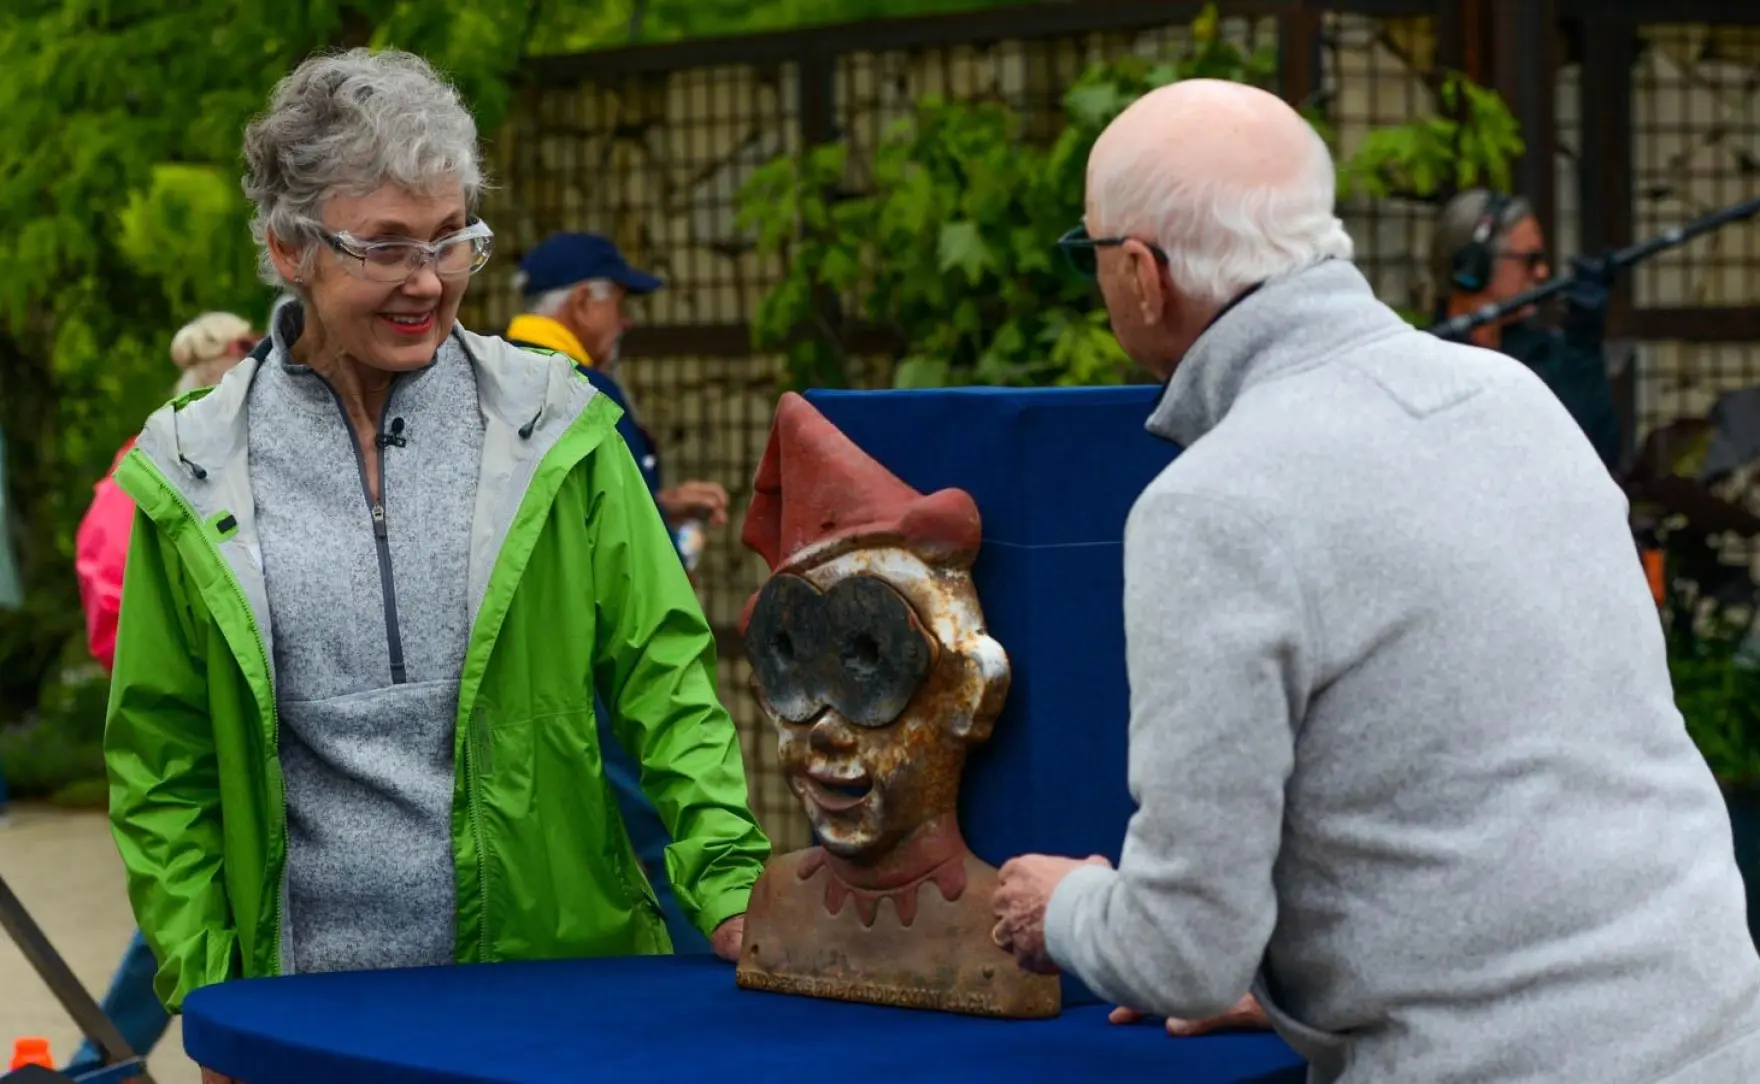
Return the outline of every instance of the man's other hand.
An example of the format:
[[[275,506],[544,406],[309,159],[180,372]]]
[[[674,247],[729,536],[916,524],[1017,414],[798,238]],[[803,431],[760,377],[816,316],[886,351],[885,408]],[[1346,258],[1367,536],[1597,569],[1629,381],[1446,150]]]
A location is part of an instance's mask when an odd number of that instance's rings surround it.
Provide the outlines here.
[[[1269,1030],[1270,1022],[1260,1003],[1250,993],[1224,1014],[1204,1020],[1191,1021],[1168,1017],[1164,1024],[1168,1035],[1178,1037],[1192,1037],[1228,1030]],[[1120,1006],[1112,1011],[1108,1018],[1112,1024],[1127,1025],[1138,1023],[1146,1018],[1146,1014]]]
[[[704,519],[711,527],[720,527],[728,521],[729,496],[724,487],[712,481],[691,480],[661,491],[657,499],[667,519],[675,525],[692,518]]]

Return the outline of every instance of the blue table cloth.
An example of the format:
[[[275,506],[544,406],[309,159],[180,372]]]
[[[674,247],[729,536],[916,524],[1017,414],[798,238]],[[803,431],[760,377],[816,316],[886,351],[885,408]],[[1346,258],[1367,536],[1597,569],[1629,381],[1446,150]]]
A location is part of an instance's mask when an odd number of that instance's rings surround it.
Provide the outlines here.
[[[1173,1040],[1157,1026],[1114,1027],[1101,1006],[1077,1007],[1050,1021],[1003,1021],[739,990],[729,965],[705,957],[646,957],[312,975],[228,983],[199,990],[187,999],[183,1026],[186,1050],[196,1062],[251,1084],[543,1084],[550,1082],[736,1082],[740,1084],[972,1084],[976,1081],[1131,1081],[1195,1084],[1287,1079],[1300,1060],[1275,1035],[1245,1034]]]

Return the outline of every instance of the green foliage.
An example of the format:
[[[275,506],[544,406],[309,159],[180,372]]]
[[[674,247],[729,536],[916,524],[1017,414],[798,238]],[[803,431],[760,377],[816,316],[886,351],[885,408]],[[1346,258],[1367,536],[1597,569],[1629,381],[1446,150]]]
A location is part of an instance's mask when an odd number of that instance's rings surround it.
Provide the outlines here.
[[[254,274],[255,250],[249,231],[239,227],[248,219],[248,207],[234,172],[214,165],[163,164],[153,167],[147,187],[134,193],[118,213],[117,243],[123,257],[142,275],[156,280],[171,310],[188,314],[215,307],[253,311],[262,308],[262,288]]]
[[[549,18],[556,24],[544,38],[562,52],[633,43],[652,43],[684,39],[774,31],[829,23],[943,14],[1023,2],[1019,0],[602,0],[570,9],[568,5],[553,5],[564,10]]]
[[[0,765],[4,766],[8,788],[15,799],[48,799],[71,785],[100,782],[105,776],[102,742],[77,740],[40,721],[0,732]]]
[[[109,787],[107,777],[94,777],[75,780],[53,792],[48,798],[51,804],[62,808],[84,810],[103,810],[108,808]]]
[[[1186,50],[1169,62],[1130,56],[1090,71],[1064,94],[1061,132],[1048,144],[1026,140],[1024,119],[1009,106],[993,102],[920,101],[912,117],[885,132],[870,178],[848,160],[840,143],[777,159],[756,171],[740,194],[741,218],[762,252],[782,254],[788,274],[762,301],[752,330],[756,349],[785,352],[795,386],[838,386],[846,382],[846,335],[860,328],[877,329],[904,344],[893,377],[897,386],[1114,384],[1133,378],[1133,367],[1113,336],[1094,286],[1062,264],[1053,242],[1082,218],[1084,167],[1094,141],[1107,124],[1143,93],[1185,78],[1225,79],[1269,88],[1277,72],[1274,48],[1248,50],[1222,36],[1213,4],[1192,25]],[[1341,195],[1425,197],[1487,177],[1507,180],[1511,160],[1522,151],[1516,123],[1495,94],[1451,73],[1438,91],[1443,114],[1372,133],[1340,169]],[[1303,110],[1324,138],[1333,134],[1318,110]]]
[[[8,436],[10,501],[18,526],[26,597],[22,611],[0,615],[0,716],[32,707],[38,686],[81,625],[72,568],[72,532],[120,444],[167,395],[176,375],[167,358],[168,340],[181,324],[206,309],[231,309],[256,321],[265,316],[273,297],[256,279],[245,204],[239,189],[241,131],[274,82],[315,49],[369,44],[402,46],[423,53],[457,81],[487,132],[498,126],[527,37],[534,32],[538,0],[304,0],[296,4],[239,5],[219,0],[140,0],[114,5],[71,0],[8,0],[0,10],[0,217],[0,398],[0,428]]]
[[[1760,794],[1760,642],[1754,591],[1745,566],[1727,565],[1711,539],[1675,518],[1646,523],[1641,513],[1637,529],[1641,544],[1659,546],[1665,558],[1663,622],[1676,703],[1688,731],[1714,773],[1725,786]]]
[[[43,690],[39,710],[28,723],[0,732],[0,766],[4,767],[9,789],[20,798],[52,798],[69,786],[101,784],[105,777],[102,746],[109,683],[102,671],[88,660],[61,671]],[[73,656],[76,646],[83,655],[83,647],[72,645],[68,653]]]
[[[1396,195],[1430,198],[1440,193],[1481,186],[1509,190],[1512,162],[1524,149],[1519,123],[1494,91],[1478,86],[1456,71],[1445,74],[1438,92],[1439,113],[1405,124],[1371,131],[1339,172],[1342,191],[1378,199]]]
[[[1670,637],[1669,664],[1677,704],[1688,731],[1719,781],[1742,788],[1760,785],[1760,661],[1741,651],[1746,625],[1713,618],[1704,630],[1690,633],[1677,632]]]

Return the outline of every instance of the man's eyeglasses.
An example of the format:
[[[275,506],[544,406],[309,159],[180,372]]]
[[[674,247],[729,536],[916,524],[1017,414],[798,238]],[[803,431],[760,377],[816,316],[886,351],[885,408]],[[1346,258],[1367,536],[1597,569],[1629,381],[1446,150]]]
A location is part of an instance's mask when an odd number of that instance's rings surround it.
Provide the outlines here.
[[[1525,271],[1532,274],[1548,262],[1548,254],[1543,250],[1528,250],[1524,251],[1503,252],[1499,254],[1501,259],[1513,261],[1522,264]]]
[[[357,238],[345,231],[332,233],[319,227],[316,234],[337,254],[346,269],[360,277],[385,284],[405,282],[427,264],[432,263],[438,276],[445,279],[463,278],[474,274],[485,266],[493,251],[493,232],[484,222],[477,219],[463,229],[430,243],[404,238],[369,241]]]
[[[1118,246],[1129,240],[1137,240],[1146,247],[1158,263],[1165,266],[1168,262],[1167,254],[1155,244],[1124,236],[1096,237],[1090,236],[1084,223],[1075,227],[1058,239],[1057,245],[1074,270],[1085,277],[1092,279],[1097,276],[1097,254],[1099,248]]]

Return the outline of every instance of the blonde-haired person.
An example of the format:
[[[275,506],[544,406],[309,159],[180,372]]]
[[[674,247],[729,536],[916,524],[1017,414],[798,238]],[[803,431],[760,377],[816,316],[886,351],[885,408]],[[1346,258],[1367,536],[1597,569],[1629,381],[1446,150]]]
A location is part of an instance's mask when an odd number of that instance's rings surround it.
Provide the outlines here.
[[[192,391],[218,384],[221,378],[253,349],[261,337],[245,319],[229,312],[209,312],[189,322],[174,336],[170,351],[172,360],[182,372],[175,387],[174,396],[179,398]]]
[[[76,534],[76,572],[87,623],[88,643],[92,655],[108,671],[112,668],[124,572],[135,511],[134,504],[113,479],[115,467],[135,444],[132,437],[119,451],[111,469],[95,486],[94,498]],[[183,326],[172,339],[169,356],[180,372],[174,391],[175,397],[219,383],[226,373],[248,355],[260,338],[246,319],[228,312],[209,312]],[[136,1053],[146,1056],[170,1022],[152,987],[157,964],[142,935],[137,931],[124,953],[102,1007]],[[88,1040],[64,1071],[75,1078],[103,1066],[102,1053]]]

